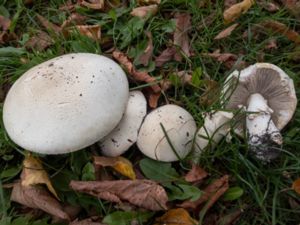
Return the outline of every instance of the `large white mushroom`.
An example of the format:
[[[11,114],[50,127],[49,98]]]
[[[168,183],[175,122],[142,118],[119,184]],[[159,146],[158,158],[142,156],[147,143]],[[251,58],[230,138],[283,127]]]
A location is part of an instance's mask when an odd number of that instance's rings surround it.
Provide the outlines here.
[[[129,94],[129,98],[125,113],[122,119],[116,128],[112,132],[99,142],[103,155],[114,157],[114,156],[118,156],[122,154],[126,151],[137,141],[138,131],[147,112],[147,103],[145,97],[141,91],[131,91]]]
[[[241,133],[243,129],[245,129],[248,137],[248,143],[250,148],[256,156],[258,158],[264,161],[269,161],[277,156],[279,152],[277,146],[282,144],[282,139],[280,131],[291,119],[296,109],[297,101],[293,81],[283,70],[273,64],[265,63],[257,63],[241,71],[234,71],[227,80],[226,89],[226,95],[230,97],[228,103],[226,106],[227,109],[232,109],[245,108],[247,113],[246,121],[240,120],[239,133]]]
[[[118,64],[106,57],[94,54],[82,53],[64,55],[45,62],[32,68],[20,77],[14,84],[10,90],[5,100],[3,111],[3,119],[6,131],[11,139],[17,144],[27,150],[40,153],[49,154],[58,154],[70,152],[78,150],[88,146],[96,142],[105,136],[115,128],[121,119],[127,104],[129,91],[128,88],[128,81],[126,75]]]
[[[192,144],[196,130],[196,124],[192,116],[184,109],[176,105],[169,104],[160,107],[154,110],[146,116],[138,134],[137,145],[140,151],[149,157],[156,160],[169,162],[178,160],[185,157],[190,151],[192,147]]]

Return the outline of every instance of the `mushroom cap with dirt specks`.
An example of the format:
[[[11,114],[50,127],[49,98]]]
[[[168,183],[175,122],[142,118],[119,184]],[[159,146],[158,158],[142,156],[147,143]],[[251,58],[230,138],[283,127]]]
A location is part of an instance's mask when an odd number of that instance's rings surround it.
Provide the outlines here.
[[[145,116],[147,112],[147,103],[145,97],[141,91],[131,91],[129,94],[129,98],[125,113],[123,117],[117,127],[107,136],[99,142],[102,152],[104,155],[113,157],[118,156],[122,154],[126,151],[137,141],[138,131]]]
[[[10,138],[17,144],[30,151],[46,154],[59,154],[71,152],[84,148],[96,142],[111,132],[121,119],[126,107],[129,93],[128,82],[126,75],[119,65],[112,60],[106,57],[94,54],[84,53],[77,53],[60,56],[40,64],[30,69],[17,80],[9,91],[4,104],[3,113],[3,117],[5,128]]]
[[[190,151],[192,147],[192,144],[196,130],[196,124],[192,116],[184,109],[176,105],[169,104],[158,108],[154,110],[149,114],[146,117],[140,129],[137,142],[137,145],[140,151],[149,157],[156,160],[170,162],[179,160],[178,156],[183,159]],[[167,138],[165,135],[162,126],[163,126],[166,132]],[[170,144],[170,142],[174,148],[173,150]],[[176,152],[175,154],[174,149]]]
[[[242,106],[247,106],[250,95],[257,93],[261,94],[267,101],[268,106],[273,110],[271,117],[277,128],[280,130],[290,121],[295,111],[297,103],[293,80],[281,69],[275,65],[268,63],[257,63],[239,72],[235,71],[227,78],[227,82],[225,87],[226,95],[230,96],[229,100],[226,106],[226,109],[238,109]],[[243,123],[236,132],[241,135],[245,125]]]

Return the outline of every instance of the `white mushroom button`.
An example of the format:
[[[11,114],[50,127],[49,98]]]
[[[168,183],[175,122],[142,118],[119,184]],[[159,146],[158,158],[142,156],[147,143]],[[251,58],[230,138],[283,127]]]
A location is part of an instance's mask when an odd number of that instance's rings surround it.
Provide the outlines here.
[[[133,91],[129,93],[129,98],[126,110],[124,115],[122,119],[116,128],[107,136],[99,142],[103,155],[110,156],[115,157],[113,156],[118,156],[122,154],[126,151],[137,141],[138,131],[146,114],[147,110],[147,103],[145,98],[142,92],[138,91]]]
[[[275,65],[267,63],[257,63],[239,72],[235,71],[231,74],[228,80],[230,81],[227,85],[227,94],[231,95],[228,103],[226,107],[228,109],[237,109],[243,106],[247,111],[246,122],[240,121],[242,126],[246,124],[245,128],[248,138],[248,143],[250,148],[256,156],[258,158],[264,161],[269,161],[277,156],[279,152],[277,146],[282,144],[282,139],[280,131],[291,119],[296,109],[297,101],[293,81],[285,72]]]
[[[70,152],[78,150],[88,146],[98,141],[105,136],[115,128],[121,119],[126,107],[129,93],[128,86],[128,81],[126,75],[119,65],[112,60],[106,57],[94,54],[82,53],[64,55],[45,62],[32,68],[24,74],[14,83],[7,96],[4,104],[3,113],[3,117],[5,128],[10,138],[17,144],[30,151],[47,154],[58,154]]]
[[[138,136],[137,145],[141,152],[147,156],[151,158],[156,160],[169,162],[178,160],[185,157],[190,151],[192,147],[195,131],[196,133],[196,124],[192,116],[184,109],[176,105],[172,105],[170,104],[157,108],[147,115],[140,129]]]
[[[216,111],[214,112],[206,113],[203,126],[200,128],[196,135],[193,161],[197,163],[200,157],[202,152],[209,146],[212,150],[219,143],[222,138],[227,136],[230,130],[230,121],[233,117],[233,113],[224,111]]]

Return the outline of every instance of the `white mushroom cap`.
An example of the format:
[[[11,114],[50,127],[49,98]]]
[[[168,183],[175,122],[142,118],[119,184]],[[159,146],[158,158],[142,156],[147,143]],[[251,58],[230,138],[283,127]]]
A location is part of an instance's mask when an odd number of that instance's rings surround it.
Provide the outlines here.
[[[122,154],[126,151],[137,141],[138,131],[147,112],[147,103],[145,97],[141,91],[131,91],[129,94],[129,98],[126,110],[124,115],[117,127],[107,136],[99,142],[99,144],[102,150],[103,155],[113,157],[118,156]]]
[[[192,146],[192,143],[196,129],[196,124],[192,116],[184,109],[176,105],[172,105],[170,104],[157,108],[147,115],[140,129],[137,142],[137,145],[141,152],[152,159],[169,162],[179,160],[169,143],[162,129],[161,124],[162,124],[165,130],[170,141],[177,153],[180,158],[184,158],[190,151]]]
[[[108,134],[118,123],[121,119],[127,104],[129,91],[128,88],[128,81],[126,75],[119,65],[112,60],[106,57],[94,54],[82,53],[64,55],[45,62],[32,68],[24,74],[14,83],[7,96],[4,104],[3,113],[3,118],[5,127],[8,134],[13,141],[22,147],[30,151],[47,154],[58,154],[70,152],[78,150],[88,146],[96,142]]]

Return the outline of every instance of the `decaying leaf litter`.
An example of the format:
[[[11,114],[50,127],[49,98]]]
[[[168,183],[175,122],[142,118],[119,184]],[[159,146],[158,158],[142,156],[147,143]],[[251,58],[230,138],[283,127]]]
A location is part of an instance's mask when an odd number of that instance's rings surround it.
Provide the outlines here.
[[[132,88],[143,90],[152,109],[170,102],[184,107],[193,114],[199,127],[202,123],[201,113],[220,108],[221,101],[210,95],[212,89],[206,84],[219,83],[219,87],[227,76],[233,69],[242,69],[258,61],[274,63],[285,69],[298,86],[298,70],[299,18],[296,9],[299,5],[297,1],[226,1],[222,3],[201,2],[141,1],[134,3],[95,0],[60,3],[53,3],[53,7],[59,9],[59,19],[50,16],[49,6],[39,5],[34,1],[27,1],[23,4],[7,3],[1,9],[0,25],[1,29],[0,39],[3,74],[3,85],[10,83],[28,69],[38,63],[62,54],[72,52],[83,52],[102,53],[119,62],[127,73]],[[230,144],[226,144],[224,140],[213,152],[207,151],[200,161],[200,166],[189,165],[189,158],[179,163],[164,163],[146,159],[133,147],[124,155],[125,159],[103,157],[95,144],[85,150],[61,156],[44,156],[36,161],[38,168],[22,165],[23,156],[16,152],[6,139],[2,139],[3,145],[1,152],[1,178],[3,187],[0,196],[3,201],[1,223],[12,224],[19,220],[32,225],[34,220],[47,224],[54,221],[75,224],[183,224],[195,224],[195,221],[205,224],[245,224],[287,224],[299,221],[299,211],[298,180],[300,168],[297,152],[292,151],[297,141],[297,111],[295,117],[285,132],[284,155],[270,165],[262,165],[250,157],[242,141],[234,133]],[[21,209],[35,208],[44,212],[27,218]],[[20,18],[31,18],[36,17],[37,22],[28,24]],[[79,207],[75,214],[67,211],[68,205]],[[75,192],[72,188],[98,197],[99,199]],[[135,188],[142,188],[141,197],[135,192]],[[20,216],[11,216],[11,207]],[[256,218],[249,218],[249,213],[255,212]],[[11,200],[19,203],[10,202],[9,197],[13,186]],[[47,9],[44,11],[36,11],[39,7]],[[155,197],[161,196],[156,199],[150,196],[153,191]],[[217,97],[220,91],[213,91]]]

